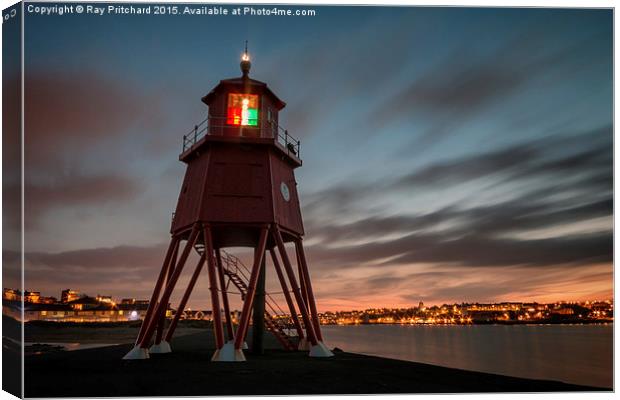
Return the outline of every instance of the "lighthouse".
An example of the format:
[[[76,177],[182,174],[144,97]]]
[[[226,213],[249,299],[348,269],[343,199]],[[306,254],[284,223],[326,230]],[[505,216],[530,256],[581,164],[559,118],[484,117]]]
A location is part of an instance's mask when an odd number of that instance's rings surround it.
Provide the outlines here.
[[[334,355],[324,344],[303,242],[304,230],[294,170],[301,166],[300,143],[279,124],[279,114],[286,104],[263,82],[250,78],[251,61],[246,47],[240,63],[242,76],[223,80],[201,99],[208,107],[208,116],[184,137],[180,161],[187,165],[171,227],[171,240],[152,294],[148,310],[133,348],[124,359],[146,359],[153,353],[167,353],[172,351],[170,343],[175,329],[200,274],[206,267],[213,315],[213,325],[216,349],[211,361],[246,361],[243,351],[252,313],[255,328],[263,326],[275,336],[285,349],[307,351],[311,357],[329,357]],[[266,269],[272,270],[277,275],[289,314],[288,330],[281,326],[282,318],[275,318],[265,305],[264,282]],[[165,318],[172,293],[192,251],[199,253],[199,259],[181,299],[174,318],[166,329]],[[231,284],[239,289],[243,303],[238,325],[234,326],[231,317],[227,287]],[[253,261],[245,273],[239,270],[237,259],[225,250],[234,247],[253,248]],[[295,256],[294,264],[287,252],[287,245]],[[287,335],[291,331],[295,333],[295,341]]]

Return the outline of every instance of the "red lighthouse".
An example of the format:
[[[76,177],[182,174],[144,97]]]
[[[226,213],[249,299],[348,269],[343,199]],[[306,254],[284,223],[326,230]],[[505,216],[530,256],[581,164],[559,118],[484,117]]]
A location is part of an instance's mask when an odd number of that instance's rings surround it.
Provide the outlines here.
[[[278,113],[286,106],[265,83],[249,78],[251,63],[246,49],[241,62],[242,77],[223,80],[201,100],[209,107],[208,117],[183,138],[183,150],[179,158],[187,167],[171,228],[171,240],[143,323],[134,347],[124,359],[147,359],[149,354],[171,352],[170,341],[201,270],[206,265],[210,288],[216,349],[212,361],[244,361],[243,348],[255,300],[264,302],[264,296],[256,296],[268,254],[281,286],[290,316],[289,325],[296,334],[300,349],[310,349],[309,356],[328,357],[333,355],[324,344],[302,241],[304,232],[294,171],[301,166],[300,143],[278,124]],[[200,258],[169,327],[165,331],[165,316],[171,296],[191,251],[199,252]],[[254,249],[253,263],[244,277],[232,266],[237,260],[222,250],[230,247],[250,247]],[[263,310],[265,327],[275,335],[285,348],[293,350],[295,345],[278,325],[278,320],[263,307],[254,307],[254,321],[257,321],[257,310]],[[231,282],[238,288],[244,300],[238,327],[233,327],[226,288]],[[293,267],[286,250],[287,243],[295,249],[297,269]]]

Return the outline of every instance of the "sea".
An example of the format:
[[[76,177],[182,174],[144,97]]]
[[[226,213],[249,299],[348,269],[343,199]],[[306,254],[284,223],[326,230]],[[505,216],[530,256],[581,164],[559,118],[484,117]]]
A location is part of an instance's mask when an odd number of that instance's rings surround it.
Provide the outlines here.
[[[548,325],[352,325],[342,326],[334,325],[322,326],[324,341],[329,348],[338,347],[344,351],[468,370],[526,378],[550,380],[607,388],[613,388],[613,324],[563,325]]]

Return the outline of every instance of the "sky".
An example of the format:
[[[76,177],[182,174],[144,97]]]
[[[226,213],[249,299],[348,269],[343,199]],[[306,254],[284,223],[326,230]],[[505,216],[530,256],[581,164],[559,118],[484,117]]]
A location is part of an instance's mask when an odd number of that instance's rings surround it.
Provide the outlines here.
[[[240,76],[239,59],[247,38],[252,59],[251,77],[265,82],[288,105],[280,114],[280,123],[301,141],[302,166],[296,172],[306,233],[304,241],[319,311],[465,302],[582,300],[613,297],[613,88],[612,10],[367,7],[315,7],[315,17],[27,15],[25,27],[25,288],[58,297],[62,289],[71,288],[92,295],[149,298],[170,238],[168,230],[186,165],[178,161],[183,135],[206,116],[207,107],[199,100],[222,79]],[[206,273],[198,283],[188,306],[209,309]],[[19,265],[18,247],[4,251],[4,265]],[[3,77],[5,87],[17,87],[17,71],[9,69]],[[267,269],[268,291],[277,294],[273,268]],[[20,284],[14,268],[5,277],[5,286]],[[8,177],[4,189],[18,189],[19,179]],[[232,248],[231,252],[249,262],[248,250]],[[178,286],[184,288],[193,268],[187,268]]]

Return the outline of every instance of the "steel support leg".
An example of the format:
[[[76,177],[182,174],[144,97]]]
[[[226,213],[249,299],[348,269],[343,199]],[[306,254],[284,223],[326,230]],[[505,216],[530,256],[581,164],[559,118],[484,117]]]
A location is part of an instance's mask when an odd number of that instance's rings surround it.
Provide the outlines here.
[[[222,296],[222,300],[225,314],[225,318],[227,338],[229,341],[234,339],[234,333],[228,298],[228,294],[226,289],[223,264],[222,263],[221,253],[220,249],[216,249],[215,253],[216,257],[217,266],[219,282],[221,290]]]
[[[312,319],[316,335],[319,341],[323,341],[323,340],[320,328],[320,323],[317,311],[311,282],[307,265],[304,251],[302,243],[300,239],[296,239],[295,244],[296,250],[300,264],[299,266],[301,274],[306,284],[306,288],[308,299],[309,306]]]
[[[135,344],[138,345],[142,341],[146,328],[149,324],[152,316],[157,305],[160,292],[163,285],[164,279],[173,254],[178,247],[180,240],[176,237],[172,238],[165,256],[163,264],[157,281],[150,300],[145,317],[143,321]]]
[[[235,336],[234,348],[237,350],[241,350],[246,334],[247,330],[257,283],[262,263],[262,259],[265,253],[265,250],[267,238],[268,228],[264,226],[261,230],[258,246],[255,252],[254,260],[247,292],[243,306],[241,316],[241,320]]]
[[[272,234],[276,242],[281,257],[294,294],[306,329],[308,339],[313,346],[316,346],[318,343],[312,322],[310,320],[309,315],[302,298],[300,289],[297,284],[293,270],[284,245],[283,239],[277,226],[272,226]]]
[[[183,251],[169,282],[155,311],[154,315],[158,315],[168,306],[168,302],[183,269],[185,263],[197,239],[200,229],[199,224],[195,224],[193,228]],[[151,318],[140,343],[140,348],[147,348],[153,333],[156,327],[157,322],[155,318]]]
[[[264,346],[265,320],[265,305],[266,263],[266,253],[261,256],[262,260],[260,270],[253,302],[252,321],[252,354],[264,354]]]
[[[203,253],[189,282],[186,290],[177,309],[177,312],[174,317],[168,329],[164,340],[169,343],[170,343],[175,330],[178,324],[180,318],[184,311],[188,301],[191,294],[206,260],[206,255]]]
[[[304,277],[301,266],[301,262],[299,256],[299,254],[296,250],[296,259],[298,271],[298,277],[300,285],[300,288],[304,302],[305,305],[307,309],[309,308],[308,297],[305,280]]]
[[[159,345],[162,340],[165,327],[166,317],[166,313],[167,309],[164,309],[163,313],[159,317],[158,325],[157,328],[155,341],[155,345]],[[173,272],[173,268],[177,265],[176,264],[178,253],[178,246],[175,247],[173,254],[169,263],[165,279],[164,288],[168,283],[170,278]]]
[[[269,251],[274,265],[275,270],[281,285],[285,299],[300,341],[304,338],[304,334],[292,299],[286,281],[282,272],[281,267],[278,260],[274,250],[270,249]]]
[[[205,241],[205,249],[207,257],[208,269],[208,276],[210,288],[213,318],[213,327],[215,335],[216,345],[216,349],[221,349],[224,344],[224,337],[221,318],[221,311],[219,302],[218,283],[216,279],[216,263],[214,257],[214,252],[211,229],[208,225],[203,228]]]

